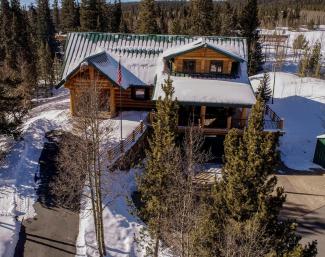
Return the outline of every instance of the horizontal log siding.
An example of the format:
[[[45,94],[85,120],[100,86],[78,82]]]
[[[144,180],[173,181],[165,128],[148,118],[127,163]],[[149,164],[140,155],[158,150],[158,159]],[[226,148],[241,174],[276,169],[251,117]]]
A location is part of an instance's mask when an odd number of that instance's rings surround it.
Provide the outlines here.
[[[223,61],[223,73],[225,74],[229,74],[231,73],[232,63],[235,61],[230,58],[221,54],[210,49],[205,48],[201,48],[181,55],[176,57],[175,58],[173,65],[173,70],[176,72],[183,72],[183,61],[187,59],[188,60],[195,60],[196,62],[196,72],[199,73],[209,73],[210,71],[210,61],[217,60]]]
[[[132,99],[132,90],[133,89],[129,88],[126,90],[122,90],[122,108],[139,109],[146,109],[150,110],[156,107],[153,101],[149,100],[138,100]],[[115,88],[115,95],[116,107],[119,108],[120,108],[120,92],[119,88]],[[153,93],[153,87],[150,87],[149,92],[149,94],[150,100]]]
[[[110,81],[104,76],[95,71],[94,76],[95,82],[98,87],[103,88],[111,89],[111,99],[112,103],[110,103],[111,107],[112,115],[115,116],[116,112],[120,107],[120,90],[118,86],[114,86],[111,81]],[[155,108],[155,103],[150,100],[136,100],[132,98],[132,88],[128,88],[127,90],[122,89],[122,108],[125,109],[143,110],[146,109],[151,110]],[[86,71],[77,73],[65,83],[65,87],[70,88],[71,99],[75,99],[76,93],[83,87],[88,87],[90,84],[90,77]],[[151,99],[153,92],[153,87],[149,86],[149,99]],[[75,112],[74,107],[74,102],[71,105],[71,112],[73,113]]]

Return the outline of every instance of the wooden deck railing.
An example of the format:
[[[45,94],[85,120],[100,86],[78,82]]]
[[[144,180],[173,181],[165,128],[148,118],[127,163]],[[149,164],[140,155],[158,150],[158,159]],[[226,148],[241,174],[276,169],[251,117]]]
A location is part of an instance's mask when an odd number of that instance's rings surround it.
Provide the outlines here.
[[[282,119],[267,105],[266,104],[265,112],[265,116],[269,118],[264,120],[264,125],[265,129],[270,129],[283,130],[284,128],[284,119]]]
[[[248,119],[238,119],[232,118],[231,121],[231,125],[230,127],[224,126],[226,127],[212,127],[206,126],[202,127],[198,124],[194,124],[194,126],[199,127],[202,129],[204,134],[208,134],[211,135],[216,134],[220,134],[224,135],[228,133],[229,129],[232,128],[244,129],[244,127],[246,127],[248,123]],[[266,105],[265,110],[264,129],[267,130],[274,130],[283,131],[284,127],[284,120],[279,117],[268,105]],[[155,112],[150,112],[148,118],[149,125],[151,125],[155,118]],[[178,125],[180,126],[178,127],[180,131],[184,131],[187,127],[185,126]]]
[[[126,150],[136,141],[137,137],[137,136],[142,135],[146,128],[146,126],[142,119],[139,125],[124,139],[117,144],[112,147],[108,149],[108,160],[112,161],[119,157],[121,154],[125,153],[125,149]]]

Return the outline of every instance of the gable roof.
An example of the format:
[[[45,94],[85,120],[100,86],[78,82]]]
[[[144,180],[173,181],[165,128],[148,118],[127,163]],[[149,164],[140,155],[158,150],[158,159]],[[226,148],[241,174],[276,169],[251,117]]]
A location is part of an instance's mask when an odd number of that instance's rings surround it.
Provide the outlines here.
[[[164,51],[163,56],[165,59],[169,59],[173,57],[177,56],[194,51],[201,48],[207,48],[219,53],[230,58],[239,62],[244,62],[245,60],[244,58],[234,53],[220,47],[221,46],[216,46],[210,43],[206,42],[204,38],[201,38],[189,44]]]
[[[111,82],[116,85],[118,85],[118,68],[119,64],[117,60],[115,59],[105,51],[101,51],[89,56],[78,63],[66,77],[66,80],[75,73],[81,66],[85,65],[91,65]],[[121,84],[122,88],[126,89],[133,85],[146,86],[146,84],[138,78],[132,73],[122,65],[121,66],[122,79]],[[64,80],[60,81],[64,83]]]
[[[212,36],[206,37],[190,36],[168,35],[148,35],[126,34],[100,33],[88,32],[76,32],[68,34],[65,49],[65,53],[62,74],[61,85],[78,66],[90,56],[97,54],[100,51],[106,51],[109,56],[116,60],[120,60],[125,68],[142,82],[148,85],[154,85],[157,67],[160,65],[161,57],[174,49],[191,44],[199,41],[204,42],[208,46],[233,56],[241,60],[247,60],[247,54],[246,39],[237,37],[226,37]]]

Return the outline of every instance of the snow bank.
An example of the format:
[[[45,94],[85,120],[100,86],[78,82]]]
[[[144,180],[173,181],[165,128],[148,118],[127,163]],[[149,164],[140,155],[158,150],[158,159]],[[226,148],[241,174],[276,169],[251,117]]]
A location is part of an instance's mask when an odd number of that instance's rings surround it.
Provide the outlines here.
[[[110,188],[110,192],[106,194],[104,202],[106,206],[103,213],[104,219],[105,242],[107,251],[107,256],[114,257],[131,256],[135,256],[139,257],[144,256],[141,249],[138,249],[134,240],[143,226],[143,223],[129,213],[129,207],[126,199],[130,197],[135,188],[135,178],[136,170],[132,170],[129,172],[124,172],[120,171],[115,173],[105,174],[105,188]],[[81,211],[79,233],[77,241],[77,256],[97,257],[98,255],[96,241],[96,237],[94,229],[94,224],[90,204]]]
[[[293,169],[302,170],[307,170],[320,167],[312,163],[316,142],[316,137],[324,132],[325,128],[323,127],[322,116],[325,120],[325,80],[310,78],[301,78],[292,74],[281,72],[277,72],[275,82],[275,99],[274,104],[269,106],[280,116],[285,119],[285,134],[282,138],[280,147],[282,159],[287,166]],[[254,88],[257,88],[262,75],[251,76],[251,82]],[[273,85],[273,81],[274,74],[270,72],[271,82],[271,88]]]
[[[23,140],[13,145],[10,152],[7,156],[5,163],[0,169],[0,256],[4,256],[9,257],[13,255],[15,246],[17,241],[21,218],[32,218],[35,214],[33,206],[36,199],[34,176],[38,169],[38,160],[40,156],[45,139],[45,133],[50,130],[69,127],[68,117],[69,113],[69,103],[68,92],[65,90],[60,90],[55,97],[47,99],[40,99],[38,106],[32,109],[23,126]]]

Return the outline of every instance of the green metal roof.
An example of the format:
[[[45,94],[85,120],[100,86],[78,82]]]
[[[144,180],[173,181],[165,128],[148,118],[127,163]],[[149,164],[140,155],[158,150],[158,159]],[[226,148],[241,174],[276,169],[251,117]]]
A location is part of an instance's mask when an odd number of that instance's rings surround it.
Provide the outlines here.
[[[62,71],[62,80],[82,62],[87,57],[96,53],[98,49],[105,50],[111,55],[116,58],[122,56],[125,60],[130,59],[141,59],[142,65],[149,62],[151,66],[160,55],[166,50],[188,44],[201,38],[210,45],[218,49],[220,47],[244,60],[247,60],[247,52],[246,39],[239,37],[231,37],[209,36],[205,37],[182,35],[151,35],[111,33],[87,32],[74,32],[68,34],[65,49],[65,53]],[[154,73],[152,76],[152,80],[154,80]]]

